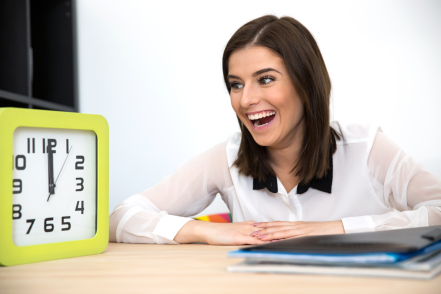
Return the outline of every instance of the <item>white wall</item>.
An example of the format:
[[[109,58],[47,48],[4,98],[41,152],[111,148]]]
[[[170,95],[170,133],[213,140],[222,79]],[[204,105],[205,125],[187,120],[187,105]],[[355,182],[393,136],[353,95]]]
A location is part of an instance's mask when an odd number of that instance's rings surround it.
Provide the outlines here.
[[[221,70],[221,57],[225,45],[233,33],[247,21],[266,14],[289,15],[303,23],[314,35],[321,49],[333,83],[334,119],[346,122],[359,122],[372,121],[380,124],[387,135],[437,176],[441,176],[441,1],[273,1],[192,1],[78,0],[78,21],[80,104],[80,112],[101,114],[107,118],[110,126],[110,210],[126,198],[151,186],[196,155],[223,141],[238,128],[235,115],[229,104],[229,97],[224,85]],[[222,200],[218,199],[203,213],[212,213],[228,211]]]

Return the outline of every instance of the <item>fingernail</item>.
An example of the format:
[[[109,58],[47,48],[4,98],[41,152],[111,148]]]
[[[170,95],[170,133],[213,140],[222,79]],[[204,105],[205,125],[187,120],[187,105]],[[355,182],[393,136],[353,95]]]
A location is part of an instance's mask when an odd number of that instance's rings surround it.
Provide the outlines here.
[[[258,235],[260,231],[256,231],[252,233],[249,235],[253,237],[257,235]]]
[[[267,235],[261,235],[259,236],[256,237],[260,239],[266,238]]]
[[[262,223],[257,222],[252,224],[253,226],[257,226],[261,224]]]

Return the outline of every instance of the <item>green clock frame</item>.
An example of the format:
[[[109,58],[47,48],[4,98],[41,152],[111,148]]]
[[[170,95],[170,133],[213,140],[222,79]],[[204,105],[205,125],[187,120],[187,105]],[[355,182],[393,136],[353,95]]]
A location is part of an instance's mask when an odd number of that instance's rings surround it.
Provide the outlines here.
[[[109,129],[107,121],[103,116],[97,115],[63,112],[13,108],[0,108],[0,265],[6,266],[58,259],[102,253],[108,245],[109,225]],[[19,127],[29,127],[86,130],[95,132],[97,139],[97,227],[96,234],[93,238],[73,241],[25,246],[16,246],[12,239],[12,166],[13,138],[14,130]]]

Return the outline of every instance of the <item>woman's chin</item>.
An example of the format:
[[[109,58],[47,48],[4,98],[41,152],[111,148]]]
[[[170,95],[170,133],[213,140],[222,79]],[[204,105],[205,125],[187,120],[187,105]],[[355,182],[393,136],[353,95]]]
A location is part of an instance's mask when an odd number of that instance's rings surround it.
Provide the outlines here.
[[[272,146],[273,143],[274,145],[274,140],[268,136],[260,135],[256,135],[258,136],[253,136],[254,139],[257,144],[264,147]]]

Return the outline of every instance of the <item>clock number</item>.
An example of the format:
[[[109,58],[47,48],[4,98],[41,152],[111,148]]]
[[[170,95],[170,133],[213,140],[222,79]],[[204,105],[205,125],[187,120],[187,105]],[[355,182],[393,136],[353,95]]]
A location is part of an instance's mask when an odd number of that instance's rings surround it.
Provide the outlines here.
[[[15,168],[18,170],[24,170],[26,167],[26,157],[23,155],[17,155],[15,158]],[[21,162],[21,166],[19,160],[19,159],[23,160]]]
[[[35,219],[30,219],[26,220],[27,223],[31,223],[26,233],[27,234],[29,234],[32,228],[35,221]]]
[[[22,191],[22,180],[20,179],[13,179],[13,194],[20,194]],[[14,190],[14,188],[18,188],[18,190]]]
[[[57,144],[57,143],[56,139],[48,139],[48,144],[46,147],[46,141],[43,137],[42,141],[43,149],[43,153],[49,153],[50,150],[53,153],[57,153],[55,152],[57,151],[52,149],[55,148]]]
[[[79,207],[80,201],[77,201],[76,207],[75,211],[81,211],[81,214],[83,214],[84,210],[84,201],[81,201],[81,208],[80,205]]]
[[[30,140],[31,138],[27,138],[27,153],[31,153],[31,142]],[[32,149],[32,153],[35,153],[35,138],[32,138]]]
[[[21,212],[22,206],[18,204],[14,204],[13,207],[13,213],[12,215],[14,220],[16,219],[20,219],[22,217],[22,213]]]
[[[75,157],[77,158],[76,159],[80,160],[81,161],[77,161],[75,165],[75,169],[81,170],[85,169],[83,168],[85,167],[80,165],[84,164],[85,159],[84,156],[79,155]]]
[[[80,177],[75,179],[78,181],[79,179],[80,183],[75,184],[78,186],[79,186],[81,187],[75,190],[78,191],[83,191],[84,189],[84,184],[83,186],[84,182],[84,179]]]
[[[64,220],[66,219],[70,219],[70,216],[65,216],[63,217],[62,218],[62,225],[67,225],[67,228],[62,228],[62,231],[67,231],[71,229],[71,223]]]
[[[50,223],[47,222],[52,221],[53,221],[54,218],[46,218],[44,222],[44,231],[47,232],[52,232],[54,229],[54,225]]]
[[[47,153],[51,152],[52,153],[56,153],[56,150],[53,149],[57,146],[57,142],[56,139],[48,139]]]

